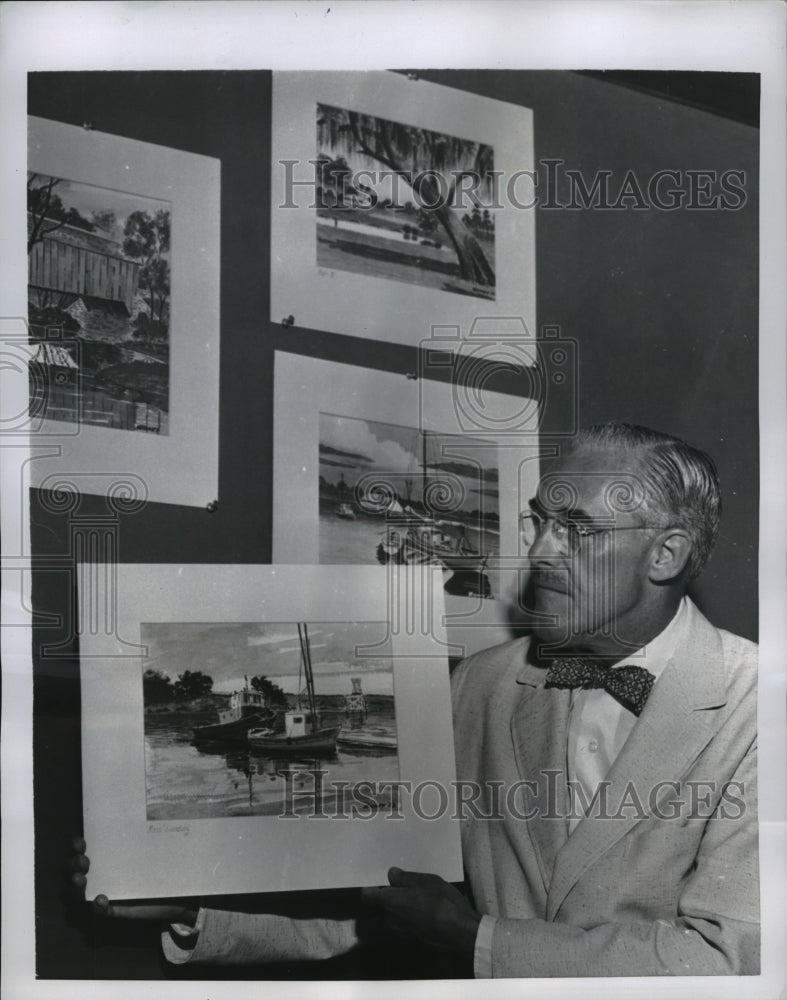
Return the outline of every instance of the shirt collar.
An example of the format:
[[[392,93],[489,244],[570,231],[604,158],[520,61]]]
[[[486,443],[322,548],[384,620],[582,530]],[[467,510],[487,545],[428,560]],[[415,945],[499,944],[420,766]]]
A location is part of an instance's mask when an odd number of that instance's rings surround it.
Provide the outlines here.
[[[647,644],[626,657],[615,665],[614,669],[627,665],[634,665],[643,667],[657,678],[659,677],[681,644],[681,640],[687,624],[688,614],[688,599],[684,596],[681,600],[674,616],[665,628]]]

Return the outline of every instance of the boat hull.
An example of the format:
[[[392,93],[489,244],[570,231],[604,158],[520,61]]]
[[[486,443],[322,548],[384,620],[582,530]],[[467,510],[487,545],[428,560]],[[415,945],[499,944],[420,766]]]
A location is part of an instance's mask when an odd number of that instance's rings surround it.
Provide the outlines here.
[[[262,715],[250,715],[225,723],[217,723],[194,728],[193,734],[195,741],[208,740],[245,740],[249,730],[264,725],[266,720]]]
[[[252,730],[247,735],[247,739],[250,749],[270,754],[285,755],[295,752],[307,751],[313,753],[334,753],[340,727],[330,727],[317,732],[301,736],[288,736],[283,733],[256,733]]]

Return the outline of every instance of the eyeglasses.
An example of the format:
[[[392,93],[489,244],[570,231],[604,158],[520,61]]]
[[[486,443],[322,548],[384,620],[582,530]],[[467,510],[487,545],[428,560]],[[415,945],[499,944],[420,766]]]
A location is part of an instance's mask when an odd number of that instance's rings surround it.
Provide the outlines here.
[[[584,539],[611,532],[634,530],[664,530],[662,525],[631,525],[627,526],[609,525],[605,526],[593,525],[570,519],[542,515],[536,511],[531,510],[520,513],[520,530],[526,545],[530,547],[549,530],[556,548],[563,554],[576,554]]]

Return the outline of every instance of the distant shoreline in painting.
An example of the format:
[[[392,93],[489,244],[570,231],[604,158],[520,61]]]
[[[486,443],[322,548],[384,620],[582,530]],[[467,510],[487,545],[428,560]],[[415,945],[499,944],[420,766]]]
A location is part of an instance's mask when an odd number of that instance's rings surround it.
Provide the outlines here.
[[[166,435],[169,431],[170,275],[171,204],[164,201],[98,187],[42,173],[28,173],[28,314],[30,339],[35,352],[30,363],[31,414],[50,420]]]

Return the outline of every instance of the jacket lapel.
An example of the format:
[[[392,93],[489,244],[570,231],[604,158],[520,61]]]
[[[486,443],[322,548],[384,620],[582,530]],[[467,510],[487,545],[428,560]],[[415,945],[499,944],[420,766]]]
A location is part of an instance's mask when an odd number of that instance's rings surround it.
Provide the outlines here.
[[[527,824],[545,887],[548,891],[556,858],[569,837],[565,809],[567,789],[565,780],[567,732],[571,693],[567,690],[544,689],[545,669],[527,664],[516,679],[522,690],[511,720],[511,732],[518,771],[523,781],[533,782],[538,794],[527,796],[521,804],[528,810],[537,810],[536,819]]]
[[[580,821],[570,838],[566,840],[556,859],[549,891],[547,919],[553,920],[566,896],[585,871],[635,825],[648,813],[651,790],[661,782],[679,780],[714,736],[715,716],[699,710],[720,707],[727,699],[721,641],[718,633],[690,603],[685,640],[661,675],[641,716],[607,776],[607,812],[610,818],[594,819],[592,815]]]

